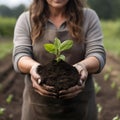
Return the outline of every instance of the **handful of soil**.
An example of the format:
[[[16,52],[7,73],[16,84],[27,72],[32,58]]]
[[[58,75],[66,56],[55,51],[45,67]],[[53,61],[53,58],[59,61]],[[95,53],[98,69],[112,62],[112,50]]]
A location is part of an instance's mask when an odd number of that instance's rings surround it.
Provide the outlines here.
[[[41,77],[41,84],[45,84],[50,86],[54,86],[55,88],[55,92],[58,93],[59,93],[60,90],[65,90],[71,87],[76,85],[76,83],[77,85],[80,78],[79,74],[76,68],[65,62],[65,57],[62,53],[62,52],[71,48],[73,44],[73,41],[71,40],[66,40],[61,43],[60,39],[59,38],[55,38],[54,43],[50,43],[44,44],[44,47],[46,51],[55,55],[55,60],[52,61],[46,65],[42,66],[41,65],[37,68],[37,72]],[[58,95],[57,97],[59,97]]]
[[[38,65],[37,72],[41,77],[41,84],[45,84],[50,86],[54,86],[55,87],[55,91],[58,93],[60,90],[64,90],[69,88],[77,84],[78,84],[78,82],[80,78],[79,74],[76,68],[74,67],[62,60],[58,62],[55,60],[53,60],[53,61],[43,66],[40,65],[39,67]]]

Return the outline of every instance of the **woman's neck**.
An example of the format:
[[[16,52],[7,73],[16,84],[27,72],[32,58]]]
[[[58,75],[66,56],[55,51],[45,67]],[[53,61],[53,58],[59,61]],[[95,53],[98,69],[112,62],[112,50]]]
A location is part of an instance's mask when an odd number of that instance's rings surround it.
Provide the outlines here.
[[[65,21],[64,10],[65,9],[59,9],[51,8],[50,11],[50,15],[49,19],[54,23],[57,28],[59,28],[61,24]]]
[[[49,7],[50,11],[50,16],[55,17],[61,16],[61,18],[64,14],[65,8],[61,9],[63,8],[57,8]]]

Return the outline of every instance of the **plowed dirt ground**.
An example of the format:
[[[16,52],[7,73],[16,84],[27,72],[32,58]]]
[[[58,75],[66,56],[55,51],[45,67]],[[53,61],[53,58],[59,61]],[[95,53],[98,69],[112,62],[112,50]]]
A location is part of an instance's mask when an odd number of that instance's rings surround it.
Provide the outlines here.
[[[118,95],[118,99],[116,96],[118,92],[118,88],[120,87],[120,58],[114,56],[109,54],[108,56],[107,54],[107,61],[106,65],[104,69],[101,73],[94,76],[97,83],[101,86],[101,90],[99,92],[96,96],[96,102],[102,106],[102,110],[100,114],[99,115],[99,120],[112,120],[116,115],[120,115],[120,100],[119,96],[120,92]],[[22,103],[22,95],[24,87],[24,76],[19,74],[15,73],[12,66],[11,55],[8,55],[5,59],[0,61],[0,108],[5,108],[5,109],[4,113],[0,115],[0,120],[20,120]],[[7,103],[6,100],[11,93],[13,96],[13,97],[10,103]],[[111,85],[115,85],[115,87],[111,89]],[[106,81],[104,80],[105,78],[106,80]]]

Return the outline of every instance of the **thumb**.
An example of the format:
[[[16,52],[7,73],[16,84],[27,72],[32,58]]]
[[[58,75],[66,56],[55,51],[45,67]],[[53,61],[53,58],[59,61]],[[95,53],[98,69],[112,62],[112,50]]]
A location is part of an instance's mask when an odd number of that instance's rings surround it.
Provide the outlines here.
[[[86,71],[82,70],[80,74],[80,76],[81,74],[80,79],[84,81],[87,79],[88,73]]]

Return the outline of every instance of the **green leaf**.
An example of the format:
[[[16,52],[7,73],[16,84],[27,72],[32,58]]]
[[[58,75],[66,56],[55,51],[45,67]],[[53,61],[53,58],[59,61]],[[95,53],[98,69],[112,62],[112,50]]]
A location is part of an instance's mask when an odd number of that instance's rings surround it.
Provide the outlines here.
[[[53,44],[44,44],[44,46],[45,50],[49,52],[50,53],[56,54],[56,52],[55,45]]]
[[[64,62],[65,60],[65,56],[64,55],[60,55],[57,61],[63,60]]]
[[[60,50],[61,52],[67,50],[71,48],[73,44],[73,41],[71,40],[67,40],[63,42],[62,42],[60,46]]]
[[[60,39],[56,38],[55,39],[54,44],[56,48],[59,48],[61,44],[61,43]]]
[[[60,56],[56,58],[57,62],[59,62],[61,60],[65,61],[65,56],[64,55],[60,55]]]

